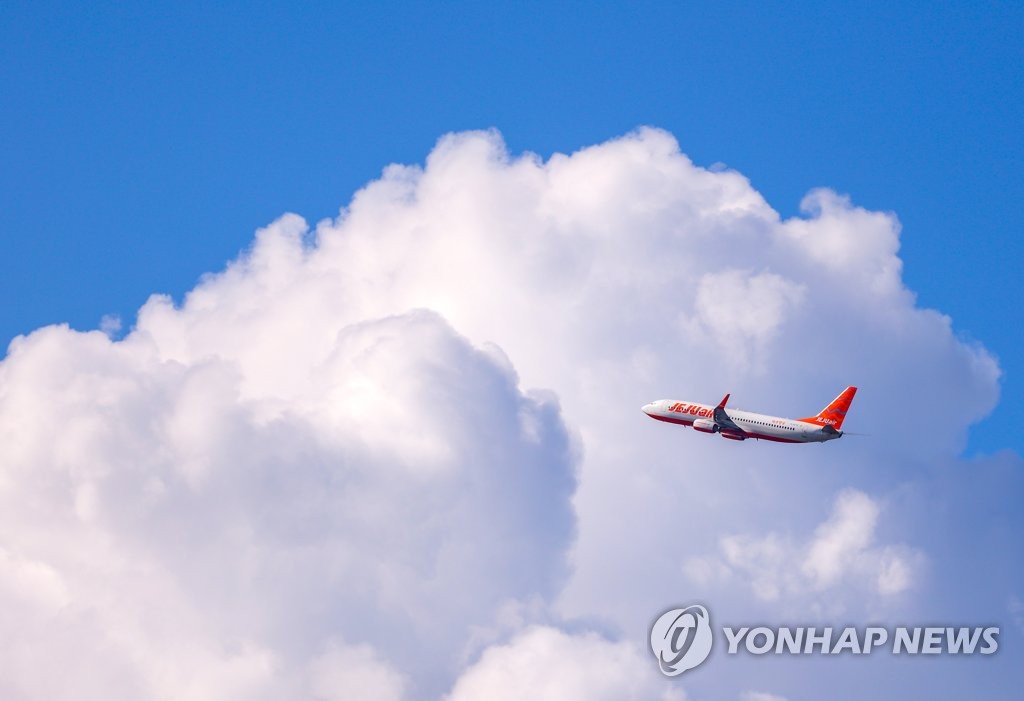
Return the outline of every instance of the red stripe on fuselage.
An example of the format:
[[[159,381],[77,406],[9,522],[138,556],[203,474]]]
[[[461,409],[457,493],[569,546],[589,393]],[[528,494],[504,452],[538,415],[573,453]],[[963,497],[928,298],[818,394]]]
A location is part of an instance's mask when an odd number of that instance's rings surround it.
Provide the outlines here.
[[[783,443],[801,443],[802,441],[765,435],[763,434],[746,432],[747,437]]]
[[[651,414],[647,414],[653,419],[670,423],[678,424],[682,425],[691,426],[693,422],[693,420],[678,419]]]
[[[803,441],[794,440],[790,439],[777,437],[756,433],[744,431],[743,435],[748,438],[753,438],[783,443],[802,443]],[[679,419],[648,414],[653,419],[665,422],[679,425],[692,426],[693,422],[692,420]]]

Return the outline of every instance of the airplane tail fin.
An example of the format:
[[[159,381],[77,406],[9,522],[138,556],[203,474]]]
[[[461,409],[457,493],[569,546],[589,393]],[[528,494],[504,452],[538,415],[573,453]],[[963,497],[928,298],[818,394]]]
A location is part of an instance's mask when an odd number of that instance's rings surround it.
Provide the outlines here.
[[[848,410],[857,391],[857,387],[849,386],[816,416],[799,419],[801,421],[824,426],[830,426],[836,430],[840,430]]]

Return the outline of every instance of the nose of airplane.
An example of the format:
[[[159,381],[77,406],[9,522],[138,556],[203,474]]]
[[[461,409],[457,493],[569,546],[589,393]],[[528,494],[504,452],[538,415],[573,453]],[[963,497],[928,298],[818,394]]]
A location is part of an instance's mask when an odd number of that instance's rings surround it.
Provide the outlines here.
[[[642,410],[645,414],[650,415],[654,408],[654,403],[652,402],[647,404],[642,407]]]

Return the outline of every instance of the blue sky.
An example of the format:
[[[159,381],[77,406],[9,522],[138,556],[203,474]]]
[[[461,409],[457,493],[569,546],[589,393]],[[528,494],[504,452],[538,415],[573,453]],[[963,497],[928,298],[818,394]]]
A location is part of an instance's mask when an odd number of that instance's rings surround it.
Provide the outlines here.
[[[697,164],[725,163],[742,172],[783,216],[792,216],[806,191],[821,184],[849,194],[857,205],[896,212],[903,224],[904,277],[923,304],[952,315],[957,333],[984,343],[1004,368],[1003,397],[993,416],[972,430],[969,452],[1019,449],[1024,390],[1019,276],[1022,216],[1024,9],[1013,3],[942,3],[923,10],[913,4],[785,3],[768,10],[753,4],[593,4],[580,2],[495,7],[478,3],[306,3],[69,4],[5,3],[0,7],[0,193],[0,291],[8,301],[0,315],[0,336],[5,339],[55,321],[92,329],[104,314],[117,313],[130,325],[135,311],[154,290],[180,296],[204,272],[218,269],[250,241],[252,231],[288,210],[314,221],[331,215],[389,162],[420,162],[443,132],[488,127],[501,129],[511,151],[568,152],[648,124],[668,129]]]
[[[774,699],[938,696],[959,688],[987,698],[1014,698],[1024,631],[1022,400],[1019,296],[1023,10],[1010,4],[873,7],[863,3],[763,4],[289,4],[0,4],[0,292],[0,340],[15,339],[0,363],[0,610],[0,695],[50,699],[289,698],[409,701],[520,698],[601,701],[663,698]],[[663,684],[647,648],[648,624],[668,607],[705,601],[716,622],[1000,625],[1001,654],[980,660],[865,658],[725,662],[721,655],[680,684]],[[849,383],[861,386],[844,429],[865,434],[817,447],[726,441],[647,419],[638,409],[655,398],[710,402],[731,391],[730,406],[798,416],[816,410]],[[978,342],[1001,360],[1003,398],[962,449],[960,436],[996,402],[997,368]],[[94,330],[111,313],[126,322],[121,338],[66,329]]]

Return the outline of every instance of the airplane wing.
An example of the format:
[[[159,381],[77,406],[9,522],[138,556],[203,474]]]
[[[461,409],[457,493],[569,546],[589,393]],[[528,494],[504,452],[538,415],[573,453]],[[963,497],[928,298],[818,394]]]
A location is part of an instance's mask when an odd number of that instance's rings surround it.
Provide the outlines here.
[[[721,430],[724,431],[746,435],[742,428],[735,424],[725,411],[725,406],[731,394],[727,394],[715,409],[713,415],[715,422],[719,425]]]

